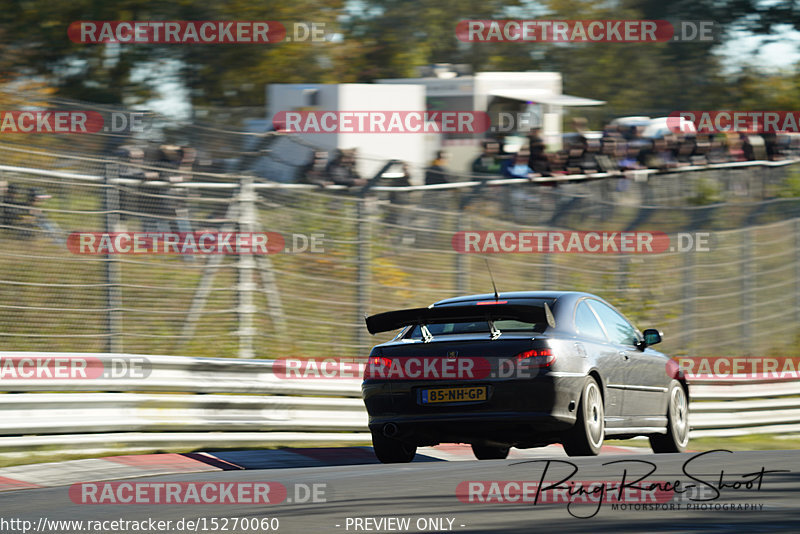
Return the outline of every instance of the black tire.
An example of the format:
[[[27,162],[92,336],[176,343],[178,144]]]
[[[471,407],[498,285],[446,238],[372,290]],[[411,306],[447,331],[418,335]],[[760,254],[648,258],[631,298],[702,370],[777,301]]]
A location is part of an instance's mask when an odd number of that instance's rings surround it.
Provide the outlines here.
[[[564,449],[569,456],[596,456],[600,452],[604,437],[604,410],[602,394],[598,385],[594,378],[589,377],[586,382],[582,391],[575,425],[568,433],[563,443]]]
[[[688,398],[682,385],[677,380],[672,380],[668,391],[667,414],[667,433],[651,435],[649,439],[653,453],[676,453],[685,452],[689,439],[689,407]]]
[[[385,437],[381,433],[373,431],[372,436],[373,449],[376,456],[381,463],[407,463],[412,461],[415,456],[417,447],[395,439]]]
[[[478,460],[506,459],[510,451],[510,447],[503,447],[487,446],[472,444],[472,449],[473,453]]]

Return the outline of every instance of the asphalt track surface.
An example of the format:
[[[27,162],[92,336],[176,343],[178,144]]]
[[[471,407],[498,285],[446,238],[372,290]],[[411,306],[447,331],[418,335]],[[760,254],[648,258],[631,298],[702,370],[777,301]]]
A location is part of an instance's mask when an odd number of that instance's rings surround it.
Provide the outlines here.
[[[85,505],[71,501],[67,486],[30,489],[0,494],[0,517],[26,519],[36,524],[40,518],[81,520],[148,519],[173,520],[207,518],[206,531],[200,523],[197,532],[272,532],[264,529],[213,529],[208,521],[213,518],[279,518],[278,532],[502,532],[506,533],[663,532],[800,532],[800,451],[774,451],[694,453],[662,455],[646,454],[605,454],[591,458],[568,458],[560,451],[525,459],[481,461],[428,461],[390,465],[362,465],[221,471],[130,479],[137,482],[279,482],[288,488],[288,500],[277,504]],[[625,466],[631,475],[650,471],[649,461],[657,470],[644,480],[693,482],[686,474],[695,477],[696,488],[671,500],[680,509],[664,510],[643,509],[613,510],[611,503],[574,505],[568,509],[566,503],[464,503],[456,495],[456,489],[463,481],[540,481],[548,459],[574,463],[577,469],[570,481],[619,481]],[[324,502],[307,503],[288,502],[296,485],[324,484]],[[362,528],[355,529],[355,518],[387,518],[409,518],[409,529],[375,529],[375,523],[361,523]],[[724,484],[750,480],[752,488],[723,487],[717,497],[704,503],[687,501],[687,496],[712,497],[721,477]],[[568,464],[550,463],[544,480],[553,481],[572,469]],[[760,488],[754,481],[761,469],[788,471],[762,474]],[[706,509],[686,510],[686,504],[706,505]],[[180,530],[173,528],[164,532],[194,532],[187,528]],[[427,519],[440,517],[442,528]],[[2,533],[23,532],[6,527]],[[745,504],[756,509],[736,510]],[[607,464],[622,459],[626,464]],[[98,532],[124,532],[110,529]],[[68,530],[44,530],[55,533]]]

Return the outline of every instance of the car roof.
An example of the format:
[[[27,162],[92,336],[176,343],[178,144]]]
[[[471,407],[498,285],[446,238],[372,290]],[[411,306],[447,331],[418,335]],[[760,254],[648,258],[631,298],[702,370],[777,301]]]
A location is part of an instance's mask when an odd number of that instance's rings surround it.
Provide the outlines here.
[[[503,292],[498,294],[499,298],[503,300],[526,299],[550,299],[555,300],[566,296],[570,296],[576,298],[580,296],[587,296],[597,298],[597,296],[587,293],[571,291],[518,291],[516,292]],[[455,297],[437,301],[434,306],[475,301],[489,300],[494,301],[495,297],[494,293],[485,293]]]

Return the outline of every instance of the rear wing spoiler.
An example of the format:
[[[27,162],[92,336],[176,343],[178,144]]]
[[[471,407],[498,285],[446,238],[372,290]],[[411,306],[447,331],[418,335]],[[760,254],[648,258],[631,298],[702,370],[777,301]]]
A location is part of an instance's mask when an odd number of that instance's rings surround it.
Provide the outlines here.
[[[380,313],[365,318],[367,328],[370,334],[396,330],[405,326],[455,322],[480,321],[493,321],[509,319],[530,323],[546,323],[555,328],[555,322],[549,306],[546,301],[540,305],[524,304],[499,304],[452,306],[446,306],[409,309]]]

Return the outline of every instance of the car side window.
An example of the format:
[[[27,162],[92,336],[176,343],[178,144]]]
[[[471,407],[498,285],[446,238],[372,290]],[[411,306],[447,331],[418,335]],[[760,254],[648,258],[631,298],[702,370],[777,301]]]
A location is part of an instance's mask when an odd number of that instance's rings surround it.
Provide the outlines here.
[[[611,341],[620,345],[636,345],[639,339],[636,329],[622,316],[614,310],[601,302],[592,300],[588,303],[600,318]]]
[[[576,330],[580,335],[605,341],[606,337],[596,317],[584,300],[579,303],[576,310],[575,319]]]

